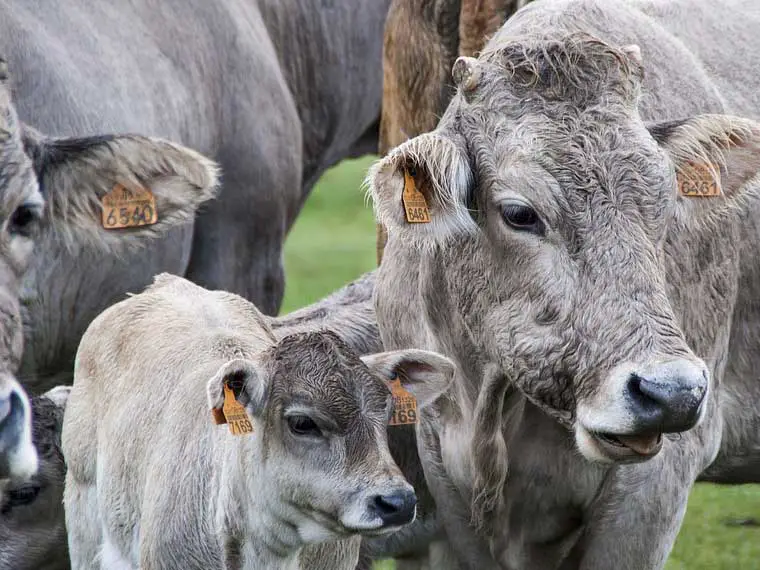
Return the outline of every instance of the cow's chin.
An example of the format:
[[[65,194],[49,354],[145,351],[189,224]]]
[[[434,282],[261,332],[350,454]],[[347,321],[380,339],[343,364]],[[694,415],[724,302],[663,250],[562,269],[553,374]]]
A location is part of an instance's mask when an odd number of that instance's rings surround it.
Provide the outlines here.
[[[637,463],[646,461],[656,456],[663,447],[663,433],[658,433],[639,435],[626,435],[595,432],[587,429],[578,422],[575,429],[575,438],[578,449],[585,458],[591,461],[605,463]]]

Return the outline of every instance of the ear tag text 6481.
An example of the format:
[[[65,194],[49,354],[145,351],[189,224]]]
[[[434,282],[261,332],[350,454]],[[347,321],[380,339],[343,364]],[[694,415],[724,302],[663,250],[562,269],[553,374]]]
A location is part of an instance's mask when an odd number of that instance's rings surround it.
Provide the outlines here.
[[[683,196],[688,197],[713,197],[722,195],[720,176],[718,169],[711,168],[707,165],[690,162],[677,175],[679,193]]]
[[[404,187],[402,195],[402,200],[405,212],[406,221],[409,223],[430,223],[430,217],[426,201],[424,195],[416,187],[415,179],[410,170],[405,168],[404,171]]]
[[[413,425],[418,422],[417,403],[416,398],[402,386],[399,378],[395,378],[388,383],[392,393],[393,413],[388,426],[409,425]]]
[[[216,409],[212,409],[212,415],[214,422],[218,425],[228,423],[230,428],[230,432],[234,435],[242,435],[254,432],[253,426],[245,410],[244,406],[237,401],[232,390],[225,382],[224,387],[224,401],[222,410]]]

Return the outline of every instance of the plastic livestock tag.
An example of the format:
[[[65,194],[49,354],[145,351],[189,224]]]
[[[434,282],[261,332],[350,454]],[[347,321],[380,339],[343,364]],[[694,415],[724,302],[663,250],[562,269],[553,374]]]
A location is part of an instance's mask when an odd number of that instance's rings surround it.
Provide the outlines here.
[[[406,218],[407,223],[430,223],[430,218],[428,208],[424,195],[417,189],[414,177],[410,173],[408,169],[404,169],[404,176],[405,179],[402,197]]]
[[[224,403],[221,411],[216,409],[212,410],[212,416],[216,424],[229,424],[230,432],[234,435],[242,435],[254,432],[253,426],[245,410],[244,406],[237,401],[232,390],[225,382],[224,387]]]
[[[129,189],[122,185],[117,183],[110,192],[102,198],[102,226],[106,229],[118,229],[156,224],[158,217],[154,195],[150,190],[145,188]]]
[[[684,196],[689,197],[713,197],[722,195],[720,176],[718,169],[713,169],[706,165],[689,162],[677,176],[679,193]]]
[[[412,425],[418,423],[417,404],[416,398],[402,386],[400,380],[398,378],[391,380],[388,384],[392,394],[393,412],[392,416],[389,422],[389,426],[406,425]]]

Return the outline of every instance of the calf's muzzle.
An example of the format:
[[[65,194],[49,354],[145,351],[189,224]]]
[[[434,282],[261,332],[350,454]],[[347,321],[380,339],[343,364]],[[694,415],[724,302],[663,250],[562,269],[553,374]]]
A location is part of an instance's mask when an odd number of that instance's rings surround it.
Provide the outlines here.
[[[370,498],[369,510],[378,516],[382,521],[384,526],[398,526],[407,524],[413,521],[415,517],[417,498],[413,491],[404,489],[391,493],[374,496]]]

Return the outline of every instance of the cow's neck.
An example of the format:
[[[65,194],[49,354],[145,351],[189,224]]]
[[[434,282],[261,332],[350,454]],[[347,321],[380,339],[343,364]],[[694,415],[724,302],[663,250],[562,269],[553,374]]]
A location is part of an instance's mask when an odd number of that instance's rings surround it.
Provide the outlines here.
[[[382,49],[384,22],[390,0],[332,0],[319,10],[314,10],[312,0],[258,0],[268,30],[279,56],[281,66],[297,106],[303,129],[304,190],[305,194],[324,171],[344,158],[376,151],[378,125],[382,95]]]

